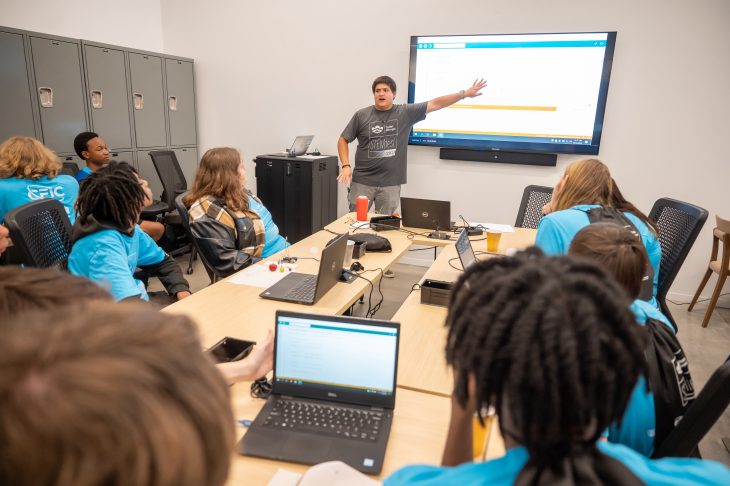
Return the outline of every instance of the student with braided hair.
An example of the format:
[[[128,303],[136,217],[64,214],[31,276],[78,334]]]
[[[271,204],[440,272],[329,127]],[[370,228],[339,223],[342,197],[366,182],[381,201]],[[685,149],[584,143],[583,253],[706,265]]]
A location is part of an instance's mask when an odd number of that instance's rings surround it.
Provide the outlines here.
[[[143,283],[133,277],[138,266],[149,275],[158,277],[169,294],[181,299],[190,295],[189,286],[179,267],[137,224],[142,208],[150,203],[151,193],[146,181],[139,179],[135,170],[126,162],[112,162],[87,177],[80,190],[76,205],[78,217],[73,229],[73,246],[68,262],[69,269],[72,273],[86,277],[102,285],[119,301],[129,298],[149,299]]]
[[[569,257],[546,258],[536,249],[508,258],[490,259],[468,268],[453,287],[447,322],[448,330],[446,357],[455,374],[451,421],[441,467],[411,466],[401,469],[386,480],[385,485],[443,485],[447,484],[532,485],[562,484],[566,485],[703,484],[730,484],[730,471],[721,464],[693,459],[664,459],[652,461],[624,446],[599,440],[604,430],[621,417],[639,376],[645,372],[642,341],[626,293],[607,273],[593,262]],[[507,451],[503,458],[472,464],[472,418],[490,407],[496,408]]]

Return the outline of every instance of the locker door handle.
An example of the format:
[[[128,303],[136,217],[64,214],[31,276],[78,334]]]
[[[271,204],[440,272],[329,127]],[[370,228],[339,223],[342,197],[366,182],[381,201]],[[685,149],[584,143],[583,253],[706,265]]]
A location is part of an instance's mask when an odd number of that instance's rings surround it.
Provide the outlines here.
[[[286,166],[286,176],[291,176],[292,174],[291,167],[291,163],[287,163]]]
[[[177,111],[177,97],[175,96],[169,96],[168,99],[169,110],[172,111]]]
[[[91,90],[90,95],[91,93],[91,102],[92,108],[96,109],[100,109],[103,108],[103,95],[101,90]]]
[[[48,87],[39,87],[39,94],[41,107],[48,108],[53,107],[53,92],[52,88]]]
[[[133,97],[134,107],[135,110],[142,110],[144,101],[143,100],[143,94],[141,93],[133,93]]]

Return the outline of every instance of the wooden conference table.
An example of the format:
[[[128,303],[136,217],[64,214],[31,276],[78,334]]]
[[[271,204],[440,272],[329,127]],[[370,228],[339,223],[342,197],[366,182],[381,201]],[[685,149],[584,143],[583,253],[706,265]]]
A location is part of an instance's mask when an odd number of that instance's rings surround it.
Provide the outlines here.
[[[446,308],[420,304],[420,292],[413,291],[391,320],[402,323],[399,356],[395,414],[381,479],[402,466],[415,463],[439,464],[448,428],[452,379],[444,357]],[[369,294],[370,284],[361,278],[348,284],[338,283],[312,307],[259,298],[262,288],[231,283],[232,276],[208,287],[183,300],[165,308],[165,312],[187,315],[196,321],[203,345],[208,348],[225,336],[257,341],[269,330],[273,330],[276,310],[283,309],[301,312],[334,315],[345,313],[363,294]],[[404,254],[412,244],[443,247],[424,277],[454,282],[462,271],[450,266],[449,261],[457,256],[454,245],[455,236],[450,240],[432,240],[421,234],[429,231],[407,228],[417,234],[398,231],[381,232],[391,243],[392,253],[369,253],[359,260],[368,271],[362,274],[376,285],[382,273],[370,269],[386,270]],[[353,230],[354,214],[350,213],[329,224],[322,230],[293,245],[289,250],[265,260],[277,260],[284,253],[299,257],[296,272],[316,274],[319,264],[310,257],[319,258],[322,249],[335,233],[352,232],[373,232],[369,230]],[[307,466],[242,456],[234,454],[229,484],[266,484],[279,468],[299,472],[306,471]],[[237,419],[253,420],[265,401],[250,398],[248,383],[232,386],[234,413]],[[523,248],[533,243],[535,231],[515,227],[515,232],[502,234],[499,253],[503,253],[509,248]],[[496,439],[488,441],[487,457],[497,457],[504,451],[501,439],[495,431]],[[478,254],[487,248],[482,236],[473,238],[473,247]],[[239,438],[245,430],[240,426]],[[453,264],[460,267],[458,259]]]

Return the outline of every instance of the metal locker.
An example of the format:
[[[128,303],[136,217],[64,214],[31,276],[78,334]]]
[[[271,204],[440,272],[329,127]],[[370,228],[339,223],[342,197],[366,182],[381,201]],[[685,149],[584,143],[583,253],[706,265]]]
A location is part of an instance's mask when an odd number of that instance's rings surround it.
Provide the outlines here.
[[[174,152],[185,177],[187,188],[190,189],[194,180],[198,165],[197,149],[194,147],[188,147],[186,148],[176,148],[172,149]]]
[[[152,161],[148,151],[136,151],[137,167],[140,178],[147,180],[153,195],[153,200],[159,200],[161,196],[163,189],[161,182]]]
[[[83,86],[80,53],[78,43],[54,39],[31,36],[30,39],[35,80],[35,94],[38,98],[42,134],[45,145],[60,154],[74,154],[73,143],[74,137],[81,132],[87,130],[87,123],[83,95]]]
[[[0,72],[0,104],[3,114],[0,118],[0,143],[12,136],[26,136],[37,137],[33,116],[34,112],[31,96],[32,90],[25,53],[23,34],[0,31]]]
[[[84,45],[85,62],[87,81],[87,88],[86,97],[91,117],[92,130],[100,135],[110,149],[117,149],[132,148],[131,126],[129,112],[129,91],[127,85],[124,52],[120,50],[90,45]]]
[[[144,148],[159,147],[165,147],[167,143],[165,116],[165,106],[163,94],[163,71],[162,58],[147,54],[134,53],[130,52],[129,57],[131,84],[131,91],[136,141],[136,147]],[[144,156],[148,158],[146,152]]]
[[[169,124],[170,146],[196,145],[197,141],[196,134],[195,101],[193,70],[193,62],[173,59],[165,59],[167,91],[167,104]]]

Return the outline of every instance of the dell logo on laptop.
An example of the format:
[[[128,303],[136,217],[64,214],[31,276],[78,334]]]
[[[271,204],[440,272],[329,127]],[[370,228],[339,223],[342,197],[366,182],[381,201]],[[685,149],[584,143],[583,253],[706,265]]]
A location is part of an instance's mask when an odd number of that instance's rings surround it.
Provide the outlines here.
[[[425,212],[422,212],[422,217],[427,218],[429,217],[429,213],[427,211],[423,211]]]
[[[337,394],[332,392],[328,392],[327,395],[329,397],[333,398],[337,398]]]

